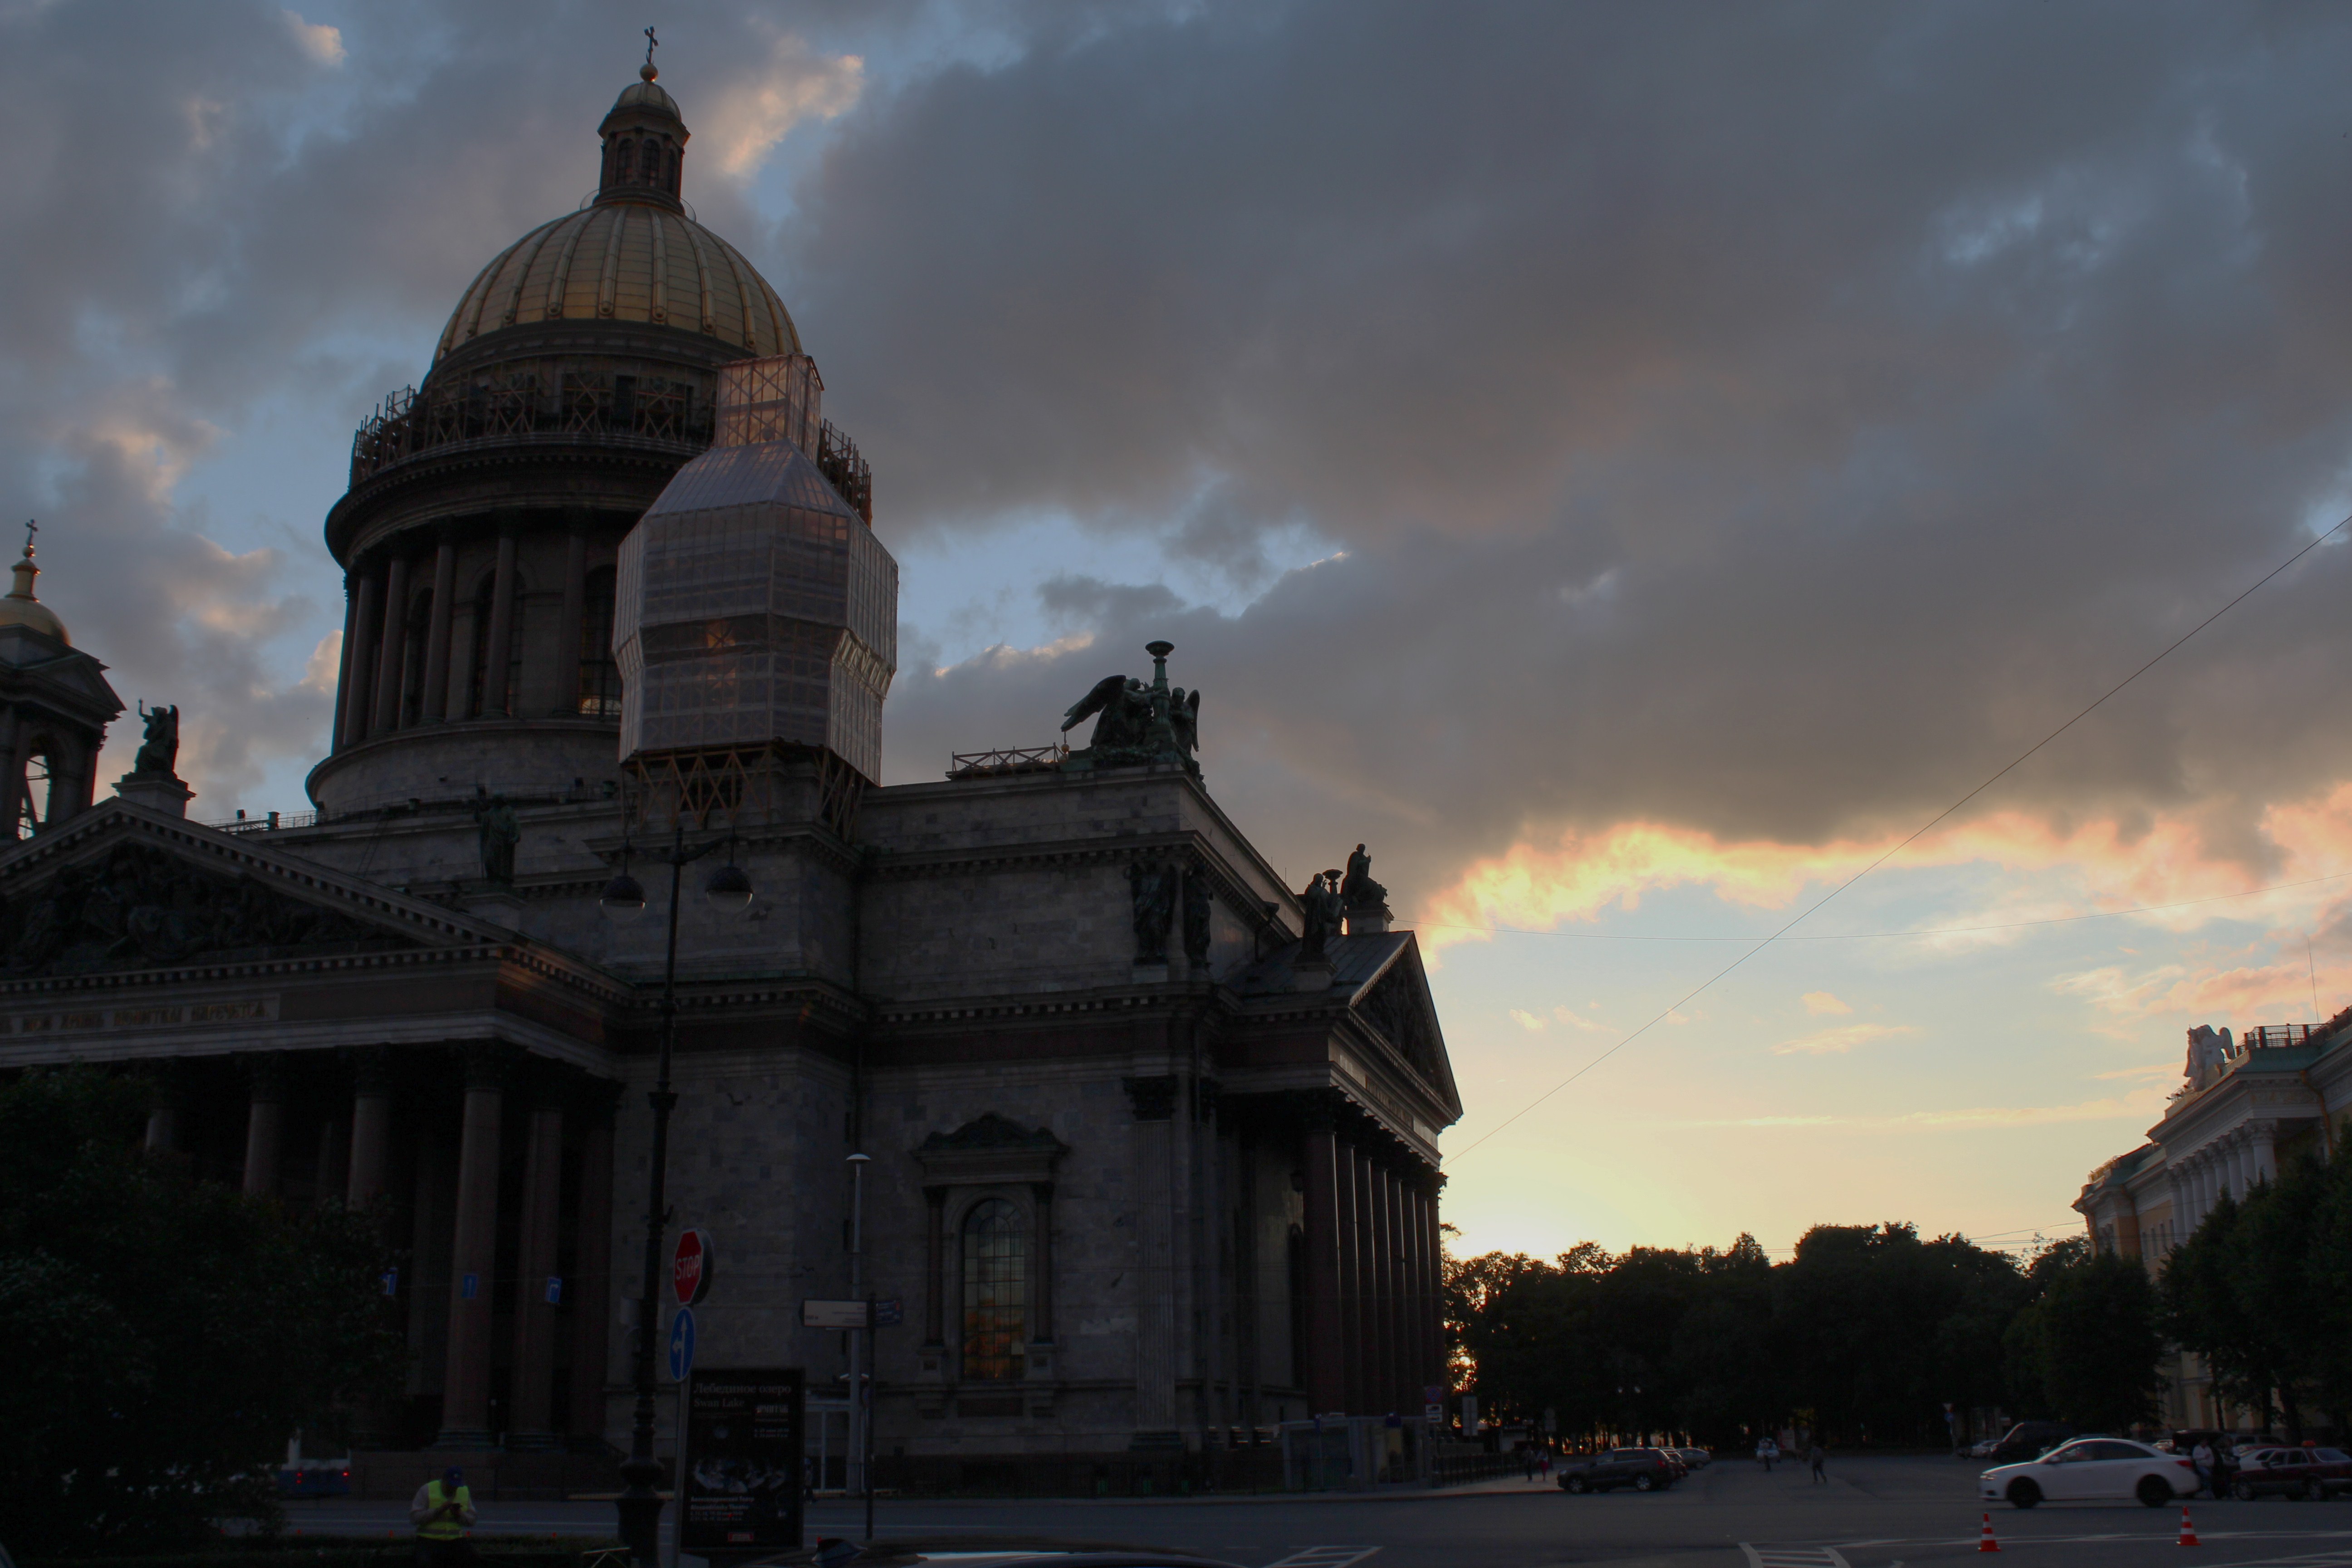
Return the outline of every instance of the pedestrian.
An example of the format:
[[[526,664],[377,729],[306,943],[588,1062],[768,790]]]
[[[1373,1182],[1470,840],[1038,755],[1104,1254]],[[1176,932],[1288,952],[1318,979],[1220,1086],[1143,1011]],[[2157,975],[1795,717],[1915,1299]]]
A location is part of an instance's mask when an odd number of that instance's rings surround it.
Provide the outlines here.
[[[1756,1451],[1756,1458],[1769,1474],[1772,1470],[1773,1465],[1780,1454],[1779,1445],[1772,1436],[1768,1435],[1759,1439]]]
[[[1808,1452],[1811,1479],[1815,1483],[1826,1485],[1825,1464],[1825,1450],[1817,1437],[1812,1442]]]
[[[415,1531],[417,1568],[450,1568],[475,1563],[477,1555],[463,1533],[476,1523],[478,1515],[460,1468],[451,1465],[438,1480],[427,1480],[413,1498],[409,1512]]]
[[[2215,1470],[2214,1450],[2206,1437],[2200,1435],[2191,1453],[2191,1461],[2201,1487],[2217,1499],[2221,1493],[2214,1481]]]

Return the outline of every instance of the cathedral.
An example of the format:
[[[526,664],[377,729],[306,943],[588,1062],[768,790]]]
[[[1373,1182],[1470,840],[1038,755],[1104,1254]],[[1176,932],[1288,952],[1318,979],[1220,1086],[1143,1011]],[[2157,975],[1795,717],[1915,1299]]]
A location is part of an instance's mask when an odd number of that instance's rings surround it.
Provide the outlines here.
[[[649,64],[603,118],[597,194],[500,251],[462,292],[418,387],[391,395],[361,426],[324,536],[348,589],[331,744],[307,780],[312,810],[199,824],[175,771],[178,710],[148,705],[134,769],[99,799],[96,758],[125,704],[37,592],[32,537],[0,607],[0,1068],[106,1063],[152,1087],[150,1150],[271,1202],[373,1206],[398,1249],[383,1288],[408,1345],[402,1397],[358,1415],[352,1468],[362,1490],[401,1496],[453,1455],[486,1496],[609,1490],[631,1433],[638,1323],[667,1336],[675,1299],[641,1301],[660,1064],[670,1063],[663,1249],[687,1226],[709,1238],[712,1283],[696,1311],[699,1367],[805,1367],[817,1483],[840,1486],[848,1336],[803,1325],[803,1301],[869,1294],[898,1308],[874,1337],[873,1446],[881,1486],[1102,1492],[1280,1478],[1278,1433],[1342,1413],[1423,1438],[1444,1374],[1436,1145],[1461,1111],[1415,937],[1396,928],[1362,848],[1295,891],[1219,806],[1203,783],[1215,736],[1167,642],[1113,654],[1059,721],[1067,744],[955,757],[929,782],[881,784],[881,731],[896,660],[898,566],[875,527],[876,482],[856,445],[824,416],[822,379],[775,290],[682,200],[688,126]]]

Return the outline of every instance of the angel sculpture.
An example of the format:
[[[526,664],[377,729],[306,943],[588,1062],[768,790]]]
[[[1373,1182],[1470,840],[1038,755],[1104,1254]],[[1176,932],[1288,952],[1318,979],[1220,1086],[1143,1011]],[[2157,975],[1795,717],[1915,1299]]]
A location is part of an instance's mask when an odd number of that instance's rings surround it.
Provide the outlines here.
[[[1100,750],[1149,746],[1152,716],[1150,689],[1140,680],[1116,675],[1104,678],[1083,698],[1066,710],[1061,728],[1065,733],[1090,716],[1099,715],[1090,745]]]

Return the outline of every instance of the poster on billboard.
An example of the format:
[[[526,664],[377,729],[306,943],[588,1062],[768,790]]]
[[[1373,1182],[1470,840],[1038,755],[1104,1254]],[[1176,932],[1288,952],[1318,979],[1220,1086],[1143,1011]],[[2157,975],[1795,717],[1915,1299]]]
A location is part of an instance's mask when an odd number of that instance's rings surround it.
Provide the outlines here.
[[[802,1544],[805,1390],[803,1371],[798,1368],[740,1370],[694,1368],[687,1384],[685,1473],[680,1489],[680,1551],[695,1554],[737,1554],[798,1550]]]

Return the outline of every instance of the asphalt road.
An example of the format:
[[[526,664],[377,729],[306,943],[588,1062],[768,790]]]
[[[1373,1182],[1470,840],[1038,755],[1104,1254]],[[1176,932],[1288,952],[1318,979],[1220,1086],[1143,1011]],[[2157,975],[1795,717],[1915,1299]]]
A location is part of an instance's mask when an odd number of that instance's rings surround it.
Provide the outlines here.
[[[1612,1563],[1659,1568],[1890,1568],[1978,1557],[1981,1507],[1973,1497],[1975,1467],[1946,1458],[1832,1458],[1827,1486],[1812,1484],[1801,1465],[1764,1473],[1750,1460],[1721,1460],[1664,1494],[1618,1492],[1578,1498],[1517,1482],[1462,1492],[1299,1499],[933,1501],[881,1501],[877,1532],[887,1537],[1013,1533],[1172,1546],[1252,1568],[1532,1568],[1557,1563]],[[2029,1512],[2000,1507],[1990,1515],[2001,1549],[2025,1568],[2122,1568],[2143,1564],[2230,1564],[2236,1568],[2352,1568],[2352,1500],[2314,1503],[2269,1500],[2191,1504],[2200,1547],[2178,1547],[2179,1512],[2135,1504],[2050,1503]],[[613,1525],[609,1503],[488,1503],[482,1508],[481,1530],[608,1534]],[[291,1505],[293,1527],[321,1531],[405,1531],[405,1508],[396,1503],[337,1501]],[[859,1506],[824,1500],[811,1508],[810,1535],[856,1535],[863,1525]]]

